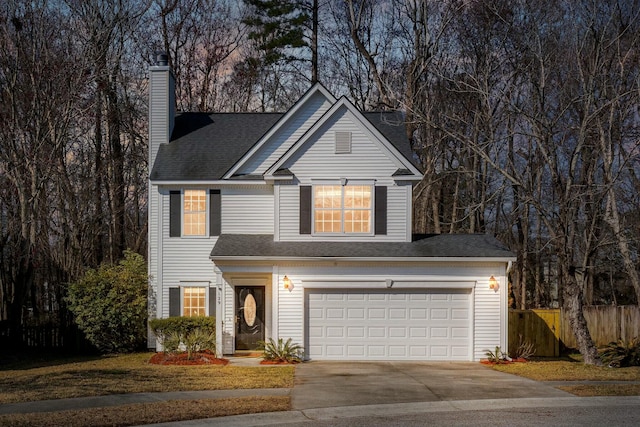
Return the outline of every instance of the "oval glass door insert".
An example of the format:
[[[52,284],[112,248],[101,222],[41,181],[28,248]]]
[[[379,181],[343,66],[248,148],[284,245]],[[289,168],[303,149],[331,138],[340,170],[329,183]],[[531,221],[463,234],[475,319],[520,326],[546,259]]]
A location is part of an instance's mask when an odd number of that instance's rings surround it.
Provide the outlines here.
[[[256,306],[256,302],[252,294],[248,294],[245,298],[244,303],[244,318],[247,325],[251,327],[255,324],[256,318],[257,307]]]

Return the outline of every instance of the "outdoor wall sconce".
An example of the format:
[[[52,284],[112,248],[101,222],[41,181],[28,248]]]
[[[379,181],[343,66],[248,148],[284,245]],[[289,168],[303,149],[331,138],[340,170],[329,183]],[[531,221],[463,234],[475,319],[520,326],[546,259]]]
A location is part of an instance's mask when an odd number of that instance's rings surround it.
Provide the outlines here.
[[[287,290],[291,291],[293,287],[293,286],[289,278],[285,275],[283,279],[283,285],[285,290]]]
[[[498,282],[493,275],[492,275],[489,280],[489,288],[497,292],[499,288],[499,286]]]

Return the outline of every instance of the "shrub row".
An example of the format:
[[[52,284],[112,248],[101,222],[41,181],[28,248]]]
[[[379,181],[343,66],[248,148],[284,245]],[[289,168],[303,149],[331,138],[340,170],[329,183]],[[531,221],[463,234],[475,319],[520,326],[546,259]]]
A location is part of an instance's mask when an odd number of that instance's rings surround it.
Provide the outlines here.
[[[153,319],[149,321],[149,325],[152,331],[163,347],[165,352],[176,352],[184,349],[187,352],[189,360],[195,352],[208,350],[214,353],[216,352],[215,321],[215,317],[210,317],[201,316],[197,317],[173,317],[162,319]]]

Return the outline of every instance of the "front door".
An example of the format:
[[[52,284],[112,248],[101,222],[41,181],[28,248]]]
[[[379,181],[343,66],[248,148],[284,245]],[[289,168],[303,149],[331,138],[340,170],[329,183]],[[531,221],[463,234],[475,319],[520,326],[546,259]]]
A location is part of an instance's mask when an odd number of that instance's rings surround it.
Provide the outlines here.
[[[257,350],[259,347],[259,341],[263,341],[265,337],[264,321],[265,317],[265,286],[235,286],[236,316],[236,350]]]

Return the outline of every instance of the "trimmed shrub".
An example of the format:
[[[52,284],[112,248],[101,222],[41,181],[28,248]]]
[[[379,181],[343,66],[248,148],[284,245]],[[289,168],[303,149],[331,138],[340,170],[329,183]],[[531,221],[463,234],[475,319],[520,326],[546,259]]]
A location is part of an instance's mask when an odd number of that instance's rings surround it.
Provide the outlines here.
[[[191,359],[193,353],[208,350],[216,354],[215,323],[215,317],[198,316],[194,317],[172,317],[161,319],[153,319],[149,321],[149,325],[152,331],[160,342],[166,352],[175,352],[180,351],[183,346],[187,354],[188,359]]]
[[[143,349],[146,343],[147,297],[148,278],[146,262],[142,256],[131,251],[125,251],[125,257],[116,265],[104,265],[96,270],[91,269],[79,280],[68,285],[68,294],[65,300],[74,316],[74,320],[90,342],[102,353],[113,353],[128,352]]]

